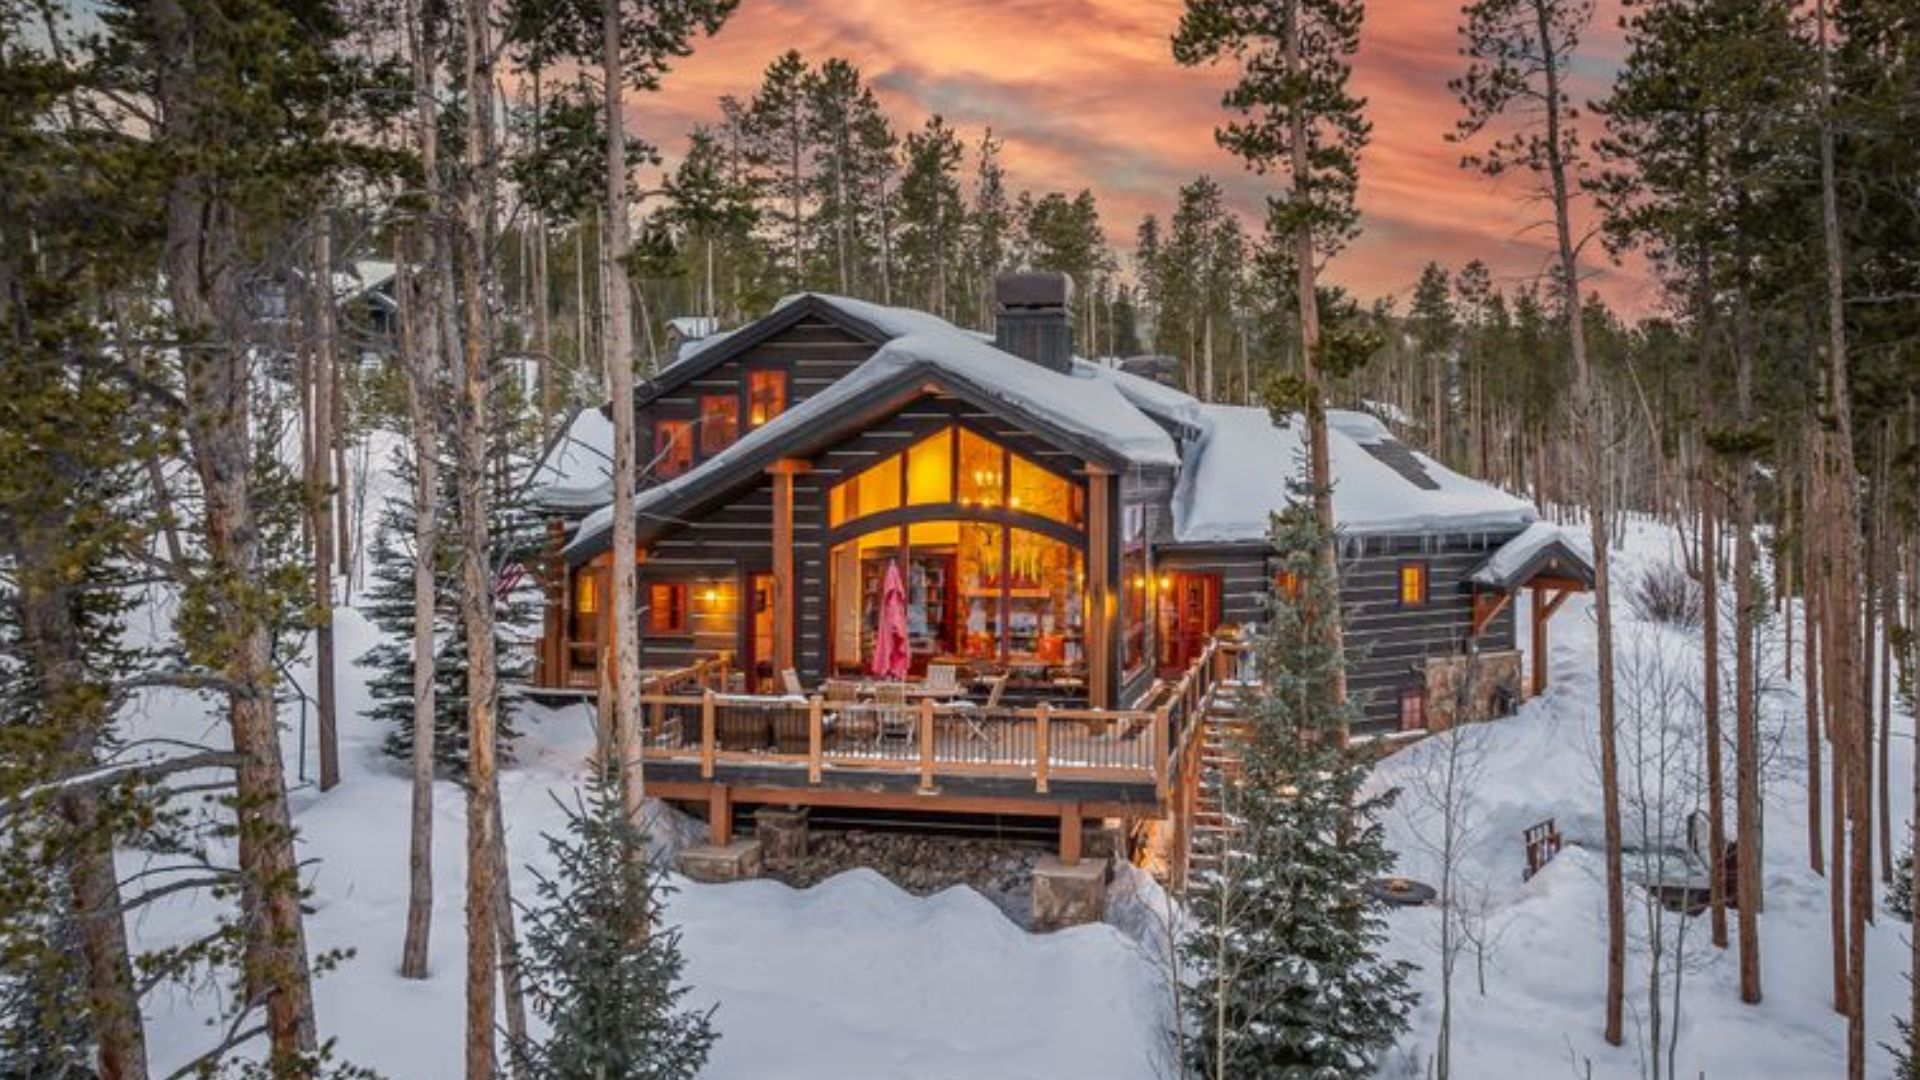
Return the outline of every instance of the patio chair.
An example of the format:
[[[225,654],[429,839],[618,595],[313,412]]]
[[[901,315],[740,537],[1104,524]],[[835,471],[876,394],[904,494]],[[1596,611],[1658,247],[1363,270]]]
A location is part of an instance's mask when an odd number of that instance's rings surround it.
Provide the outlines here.
[[[957,666],[950,664],[930,664],[926,670],[924,685],[928,690],[958,691],[959,687]]]
[[[822,721],[823,729],[841,739],[849,737],[866,737],[861,727],[857,708],[859,684],[852,680],[829,678],[822,685],[823,716]]]
[[[907,706],[905,684],[896,682],[879,683],[875,688],[876,717],[878,722],[875,742],[876,749],[893,740],[911,743],[915,726],[912,713]]]
[[[938,706],[935,710],[945,715],[961,717],[967,726],[966,736],[970,740],[988,741],[991,737],[987,724],[990,714],[1000,707],[1008,677],[1003,674],[983,680],[989,685],[988,695],[984,703],[976,703],[970,700],[962,700]]]
[[[789,695],[805,696],[805,688],[796,670],[792,668],[782,669],[780,675],[782,692]]]

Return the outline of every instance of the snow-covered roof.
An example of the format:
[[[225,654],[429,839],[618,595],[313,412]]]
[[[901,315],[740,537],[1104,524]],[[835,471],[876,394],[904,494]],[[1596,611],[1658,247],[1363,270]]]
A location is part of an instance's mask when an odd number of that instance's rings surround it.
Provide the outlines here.
[[[1348,534],[1519,529],[1535,521],[1532,505],[1488,484],[1461,475],[1402,445],[1371,415],[1343,410],[1328,410],[1335,527]],[[1303,477],[1306,459],[1305,423],[1297,417],[1277,424],[1265,409],[1195,403],[1187,413],[1201,434],[1188,443],[1173,500],[1174,540],[1181,543],[1231,543],[1265,540],[1272,515],[1290,501],[1289,481]]]
[[[681,337],[690,340],[705,338],[719,329],[719,319],[708,316],[680,316],[667,320],[667,328]]]
[[[759,459],[825,433],[828,418],[842,409],[889,393],[908,393],[928,378],[1031,424],[1132,465],[1180,470],[1174,497],[1174,540],[1183,544],[1264,542],[1271,514],[1287,505],[1290,479],[1305,468],[1303,426],[1298,420],[1276,424],[1266,410],[1202,403],[1187,393],[1113,366],[1077,358],[1064,374],[996,349],[991,336],[966,330],[926,312],[811,292],[784,297],[773,314],[803,301],[821,305],[887,341],[855,370],[672,481],[639,492],[634,510],[641,519],[674,517],[682,507],[759,472]],[[1329,412],[1336,525],[1351,534],[1522,529],[1536,519],[1530,504],[1489,485],[1461,475],[1401,444],[1378,418],[1364,413],[1333,410]],[[576,562],[606,547],[612,512],[604,506],[583,521],[566,553]],[[686,343],[679,362],[715,347],[744,328]]]
[[[714,490],[717,481],[850,404],[894,386],[908,388],[927,377],[1003,409],[1010,415],[1085,442],[1133,465],[1171,467],[1180,463],[1177,445],[1161,426],[1134,406],[1113,381],[1098,376],[1096,365],[1078,363],[1070,374],[1058,372],[999,351],[986,338],[925,313],[832,296],[818,298],[886,334],[896,335],[855,370],[740,439],[687,473],[638,494],[634,511],[642,518],[674,501]],[[611,523],[611,507],[603,507],[582,522],[566,552],[572,560],[602,549]]]
[[[1592,583],[1594,574],[1589,547],[1567,530],[1547,521],[1535,521],[1519,534],[1510,539],[1470,575],[1470,580],[1477,584],[1508,590],[1523,584],[1526,579],[1544,571],[1558,577]]]
[[[611,470],[614,441],[612,423],[599,408],[583,408],[574,413],[530,477],[528,495],[537,505],[561,513],[586,511],[606,504],[611,497]]]

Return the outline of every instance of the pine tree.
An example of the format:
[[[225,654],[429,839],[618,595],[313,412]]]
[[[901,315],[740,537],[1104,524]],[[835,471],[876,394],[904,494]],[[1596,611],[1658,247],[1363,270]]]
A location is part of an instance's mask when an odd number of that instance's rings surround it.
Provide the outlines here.
[[[992,326],[993,281],[1008,264],[1015,226],[1006,186],[1004,169],[999,160],[1001,145],[988,128],[983,134],[977,150],[974,188],[967,216],[966,271],[967,289],[972,299],[968,306],[978,326],[983,328]]]
[[[383,631],[383,639],[359,659],[358,664],[373,670],[366,685],[374,703],[369,716],[392,725],[382,749],[397,760],[410,758],[413,740],[413,603],[414,467],[408,451],[395,449],[394,476],[406,483],[406,494],[393,496],[382,515],[371,550],[373,558],[372,584],[360,603],[363,613]],[[445,776],[463,779],[469,754],[465,627],[459,612],[458,537],[449,529],[441,531],[442,545],[436,556],[440,609],[436,622],[434,759]],[[533,622],[533,606],[519,590],[496,590],[496,639],[502,681],[524,678],[528,673],[524,651],[512,647],[514,637]],[[514,536],[525,537],[529,515],[516,503],[494,503],[495,523],[488,532],[511,554]],[[503,693],[497,697],[501,754],[510,761],[512,742],[519,734],[513,724],[512,697]],[[453,468],[443,465],[442,521],[454,520]]]
[[[1411,965],[1378,956],[1387,932],[1377,904],[1363,886],[1388,872],[1393,862],[1377,820],[1392,798],[1363,792],[1369,761],[1344,739],[1348,726],[1359,718],[1358,706],[1333,692],[1345,661],[1316,620],[1337,604],[1337,585],[1318,556],[1324,540],[1306,493],[1298,489],[1295,506],[1275,517],[1272,536],[1278,557],[1297,587],[1271,596],[1266,631],[1256,648],[1260,680],[1241,751],[1244,769],[1238,778],[1219,776],[1228,826],[1216,866],[1200,872],[1190,892],[1193,925],[1180,944],[1191,976],[1182,1042],[1188,1065],[1202,1077],[1370,1077],[1380,1057],[1407,1027]]]
[[[515,1048],[528,1080],[678,1080],[698,1075],[717,1037],[707,1012],[686,1009],[678,931],[661,923],[668,884],[646,856],[644,838],[622,809],[621,786],[610,769],[597,773],[587,786],[585,799],[567,808],[568,835],[544,837],[558,868],[553,878],[534,871],[539,906],[527,908],[525,969],[534,1006],[551,1032],[543,1042]]]
[[[912,283],[904,291],[906,301],[943,317],[953,317],[966,214],[958,174],[963,152],[958,136],[940,115],[934,115],[921,131],[908,134],[905,145],[906,164],[901,183],[899,206],[899,253],[904,282]]]
[[[1899,859],[1895,860],[1893,877],[1887,888],[1885,902],[1887,910],[1901,920],[1910,923],[1914,921],[1913,895],[1913,876],[1914,832],[1910,825]]]

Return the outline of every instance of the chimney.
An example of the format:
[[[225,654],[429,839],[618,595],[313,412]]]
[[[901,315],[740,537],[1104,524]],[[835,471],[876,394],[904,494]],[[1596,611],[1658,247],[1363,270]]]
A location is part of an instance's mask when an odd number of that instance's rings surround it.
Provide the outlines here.
[[[1066,274],[1052,271],[1004,272],[995,279],[995,344],[999,349],[1060,373],[1071,372],[1073,350],[1072,281]]]

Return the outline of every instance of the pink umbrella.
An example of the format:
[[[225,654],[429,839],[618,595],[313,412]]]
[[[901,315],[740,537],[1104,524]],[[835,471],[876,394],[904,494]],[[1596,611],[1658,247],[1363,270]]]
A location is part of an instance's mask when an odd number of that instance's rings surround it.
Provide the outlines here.
[[[908,636],[906,591],[897,562],[890,562],[883,587],[871,672],[875,677],[898,680],[904,679],[908,673],[910,661]]]

